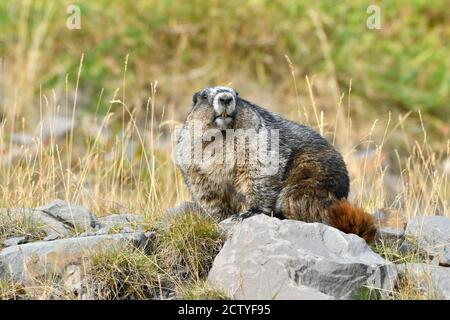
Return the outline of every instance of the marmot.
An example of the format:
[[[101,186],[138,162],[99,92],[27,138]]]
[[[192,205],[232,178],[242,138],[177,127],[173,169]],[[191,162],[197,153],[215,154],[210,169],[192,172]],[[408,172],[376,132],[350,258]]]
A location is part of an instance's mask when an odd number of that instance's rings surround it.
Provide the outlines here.
[[[373,241],[376,231],[374,220],[371,215],[351,205],[346,199],[349,192],[349,176],[342,156],[319,134],[307,126],[296,123],[241,98],[236,90],[228,87],[209,87],[199,91],[193,95],[193,105],[185,121],[175,149],[177,162],[197,209],[220,220],[232,216],[241,219],[257,214],[263,213],[283,219],[293,219],[308,222],[321,222],[337,228],[347,233],[353,233],[363,238],[369,243]],[[275,137],[278,143],[275,147],[268,147],[268,154],[277,156],[277,170],[263,174],[259,168],[264,160],[259,159],[252,162],[239,161],[243,156],[233,144],[230,150],[235,157],[234,162],[226,161],[210,161],[212,157],[222,152],[215,147],[204,160],[200,155],[215,142],[224,145],[216,133],[222,134],[225,141],[238,139],[242,132],[259,132],[274,130],[275,134],[263,135],[267,141]],[[249,156],[258,137],[250,137],[246,142],[245,156]],[[200,148],[196,148],[194,135],[199,133],[200,129]],[[200,158],[200,162],[191,160],[192,156]],[[208,130],[211,132],[206,136],[201,134]],[[222,158],[228,159],[225,151]]]

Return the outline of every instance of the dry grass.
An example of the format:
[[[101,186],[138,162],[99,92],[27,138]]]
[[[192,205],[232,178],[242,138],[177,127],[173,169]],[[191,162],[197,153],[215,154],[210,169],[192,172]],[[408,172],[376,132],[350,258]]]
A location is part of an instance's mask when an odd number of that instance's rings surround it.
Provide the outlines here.
[[[400,278],[397,284],[396,290],[388,297],[391,300],[434,300],[439,299],[437,295],[433,290],[432,286],[425,290],[422,283],[411,277],[407,275],[401,278]],[[430,280],[426,278],[425,282],[426,281],[430,282]]]
[[[62,139],[51,135],[46,141],[41,141],[38,133],[29,145],[17,145],[11,141],[11,136],[22,130],[10,124],[15,122],[5,117],[0,125],[0,149],[2,153],[0,168],[0,202],[2,207],[33,207],[58,198],[83,204],[99,215],[115,212],[134,212],[142,214],[152,220],[160,219],[162,210],[190,197],[172,160],[172,141],[171,133],[177,122],[154,118],[157,96],[156,92],[157,86],[153,83],[153,94],[149,97],[144,117],[139,117],[116,95],[108,99],[100,95],[99,99],[110,101],[110,107],[115,104],[121,104],[120,119],[115,119],[117,112],[109,112],[105,115],[84,116],[77,113],[75,105],[73,121],[76,126]],[[406,122],[415,123],[414,115],[407,113],[395,121],[388,115],[383,119],[375,119],[365,133],[354,130],[351,117],[344,113],[343,98],[338,104],[336,114],[326,113],[317,106],[313,94],[311,98],[312,111],[308,123],[299,116],[290,118],[308,124],[324,134],[342,153],[348,165],[351,176],[351,200],[369,210],[385,207],[399,209],[408,219],[417,214],[440,215],[449,215],[448,204],[449,195],[448,178],[443,169],[442,162],[450,155],[450,143],[437,152],[429,146],[425,129],[422,133],[422,141],[414,140],[403,129]],[[407,152],[387,149],[386,144],[393,138],[401,137]],[[46,118],[58,116],[58,106],[44,99],[49,105],[42,108]],[[417,126],[422,127],[418,113]],[[351,107],[351,99],[347,96],[347,101]],[[47,110],[56,110],[54,114]]]
[[[408,271],[403,274],[399,275],[395,288],[391,291],[383,290],[379,290],[379,288],[367,287],[363,287],[358,294],[356,298],[363,300],[374,300],[378,299],[391,300],[433,300],[438,298],[438,295],[433,286],[431,278],[425,274],[422,278],[412,276]],[[383,258],[396,264],[419,263],[430,263],[427,255],[419,250],[409,250],[405,252],[400,249],[401,242],[390,243],[389,244],[381,243],[376,244],[373,248],[376,253],[380,254]]]
[[[1,280],[0,283],[0,300],[16,300],[21,299],[24,297],[25,293],[24,289],[21,285]]]
[[[150,299],[165,298],[170,290],[168,277],[160,267],[159,268],[157,257],[153,255],[148,255],[141,251],[136,249],[129,248],[127,249],[113,249],[95,254],[90,259],[87,275],[88,275],[87,284],[88,297],[103,300],[119,300],[142,299]]]
[[[1,123],[0,148],[6,154],[16,147],[17,154],[12,158],[4,157],[0,169],[1,207],[33,207],[57,198],[83,204],[99,215],[115,212],[132,212],[144,215],[150,225],[157,225],[162,216],[163,209],[189,199],[188,193],[171,159],[171,143],[170,134],[164,131],[167,122],[156,122],[153,116],[157,92],[149,98],[144,127],[122,101],[124,123],[118,134],[111,133],[112,120],[115,114],[109,112],[105,117],[77,118],[73,121],[87,121],[89,126],[78,126],[63,139],[52,138],[45,142],[36,138],[30,146],[15,147],[8,139],[13,132],[6,124],[7,118]],[[353,134],[351,118],[344,117],[339,128],[339,120],[327,123],[323,112],[318,107],[311,113],[319,115],[315,122],[308,123],[334,142],[343,153],[351,175],[351,200],[371,212],[384,206],[398,209],[408,220],[416,214],[439,215],[449,215],[449,192],[448,179],[440,165],[442,160],[449,155],[449,150],[439,153],[434,152],[427,144],[425,130],[423,141],[411,141],[405,136],[405,143],[411,152],[404,157],[394,153],[396,163],[386,157],[385,142],[394,135],[402,134],[403,123],[414,119],[400,118],[396,124],[390,119],[385,120],[384,134],[378,139],[375,133],[380,121],[376,121],[365,135]],[[173,282],[181,286],[192,281],[201,281],[205,276],[222,241],[213,223],[187,215],[183,221],[176,222],[160,238],[160,249],[166,260],[161,263],[162,269],[171,271],[178,278]],[[161,293],[160,273],[150,273],[141,278],[139,273],[132,273],[133,268],[140,268],[140,263],[153,258],[131,259],[124,253],[117,253],[123,260],[104,260],[94,274],[110,283],[103,283],[107,290],[101,291],[100,298],[149,298]],[[407,283],[388,296],[398,299],[416,297]],[[184,297],[219,297],[205,289],[198,288],[182,293]],[[392,196],[391,186],[386,184],[386,175],[398,177],[397,192]],[[396,261],[400,259],[387,248],[379,251],[389,260]],[[3,232],[9,236],[19,233],[8,231]],[[135,144],[135,149],[130,154],[129,146]],[[112,103],[118,103],[117,97],[112,97]],[[116,277],[108,277],[113,270]],[[313,95],[310,104],[315,105]],[[344,134],[347,138],[336,139]],[[152,284],[151,290],[146,286]]]
[[[226,293],[216,289],[211,288],[206,281],[202,280],[202,281],[191,283],[177,289],[177,294],[181,299],[188,300],[229,300],[231,299]]]
[[[177,217],[171,221],[169,226],[160,233],[157,239],[157,249],[162,258],[163,265],[165,270],[171,270],[171,272],[184,281],[199,281],[207,276],[215,257],[222,246],[224,238],[217,225],[213,219],[201,217],[198,213],[189,213],[188,214]]]
[[[70,292],[65,288],[60,285],[60,279],[55,275],[49,274],[44,277],[35,278],[33,281],[26,284],[21,284],[4,280],[0,281],[0,300],[74,300],[78,298],[78,296],[72,292]]]
[[[11,214],[8,209],[3,209],[5,210],[0,210],[0,239],[5,239],[15,237],[25,236],[29,241],[40,240],[44,238],[46,234],[42,229],[44,227],[42,223],[37,222],[25,214]],[[1,248],[1,242],[0,245]]]

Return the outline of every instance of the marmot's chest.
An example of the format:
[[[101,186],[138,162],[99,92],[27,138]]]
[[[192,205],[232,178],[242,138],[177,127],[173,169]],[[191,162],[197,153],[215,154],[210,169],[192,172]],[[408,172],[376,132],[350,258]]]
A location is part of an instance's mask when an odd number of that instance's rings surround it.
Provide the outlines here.
[[[211,187],[217,190],[231,188],[230,191],[232,190],[243,195],[247,194],[250,190],[251,186],[251,177],[249,172],[246,167],[238,166],[229,167],[222,165],[210,166],[206,171],[204,167],[203,170],[195,170],[195,172],[191,172],[191,179],[195,182],[205,186],[206,187]]]

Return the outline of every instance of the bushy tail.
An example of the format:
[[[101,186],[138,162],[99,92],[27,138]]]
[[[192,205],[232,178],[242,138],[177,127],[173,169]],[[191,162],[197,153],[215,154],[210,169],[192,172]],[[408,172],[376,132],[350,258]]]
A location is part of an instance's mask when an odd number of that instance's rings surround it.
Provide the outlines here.
[[[376,232],[376,228],[374,218],[363,210],[352,205],[346,200],[337,200],[328,209],[328,223],[332,226],[346,233],[353,233],[365,239],[367,243],[371,244],[374,240]]]

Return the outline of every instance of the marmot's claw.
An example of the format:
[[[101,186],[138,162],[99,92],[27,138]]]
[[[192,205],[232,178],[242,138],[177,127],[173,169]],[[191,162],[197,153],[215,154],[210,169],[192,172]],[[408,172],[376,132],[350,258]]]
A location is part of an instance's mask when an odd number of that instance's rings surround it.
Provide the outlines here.
[[[261,213],[259,210],[253,209],[251,209],[243,213],[233,216],[233,219],[231,220],[237,221],[241,221],[254,215]]]
[[[237,214],[233,214],[235,215],[232,215],[231,219],[232,221],[236,221],[239,222],[243,220],[244,219],[240,216],[242,215]]]

